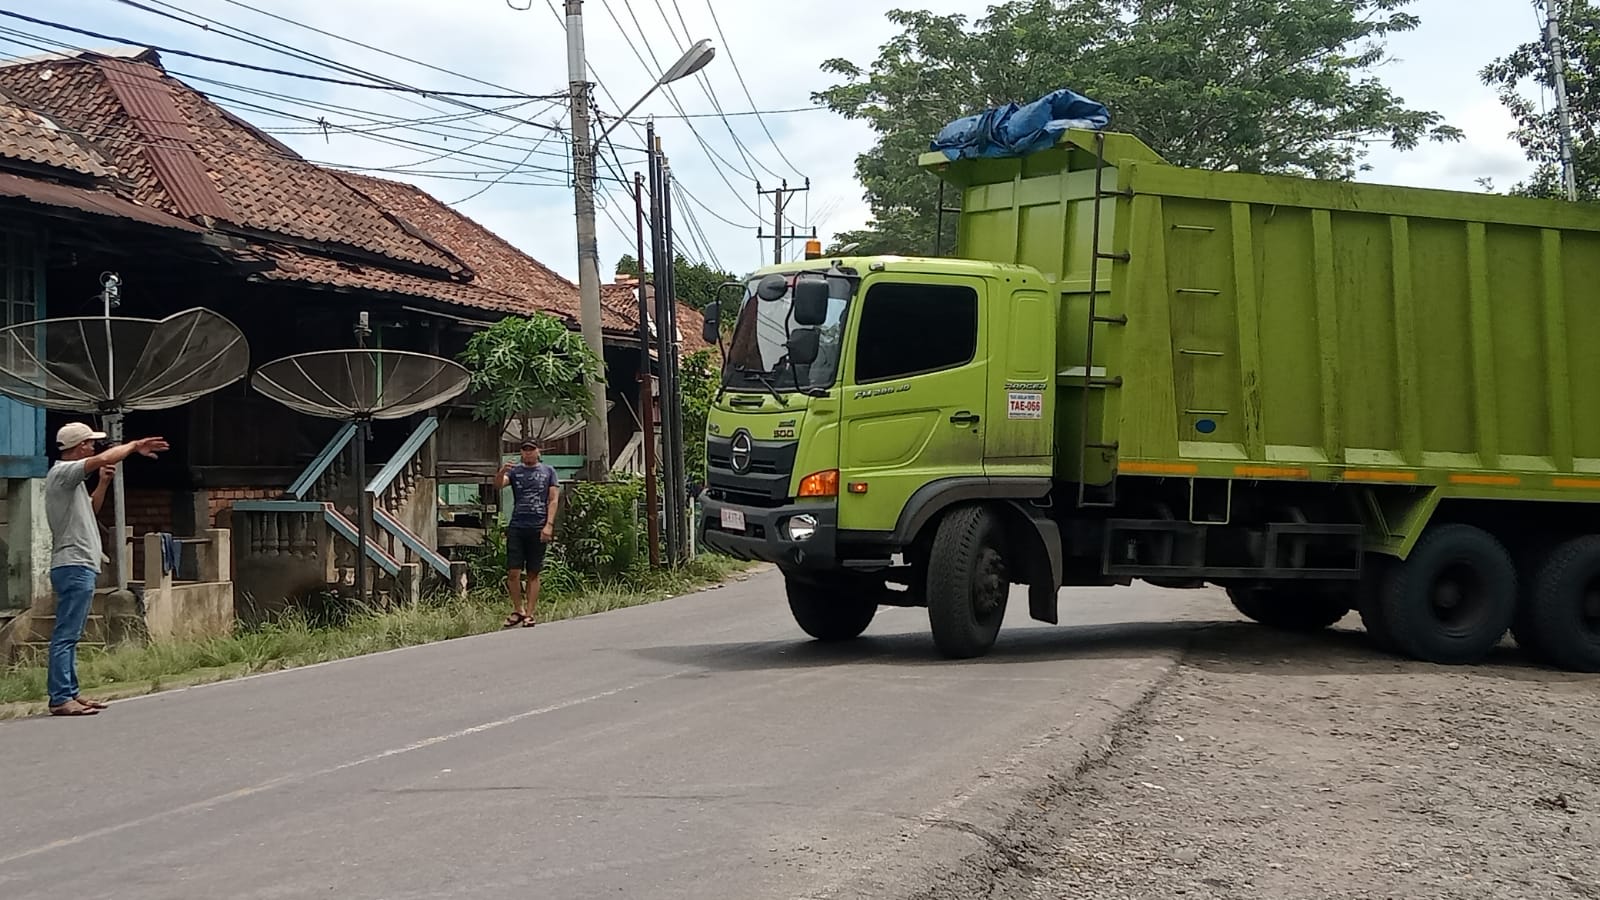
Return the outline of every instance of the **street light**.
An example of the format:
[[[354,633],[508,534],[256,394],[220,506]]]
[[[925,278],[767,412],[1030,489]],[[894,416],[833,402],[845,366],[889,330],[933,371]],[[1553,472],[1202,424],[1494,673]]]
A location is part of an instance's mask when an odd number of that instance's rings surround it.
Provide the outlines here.
[[[714,58],[715,50],[708,40],[696,41],[645,93],[591,144],[590,133],[589,87],[582,24],[582,0],[566,0],[570,99],[573,148],[581,324],[586,345],[600,361],[604,372],[604,353],[601,320],[599,262],[594,197],[596,146],[660,87],[699,71]],[[606,392],[603,380],[590,383],[592,409],[586,425],[587,476],[592,480],[608,479],[611,457],[606,417]]]
[[[596,146],[604,143],[606,137],[635,111],[662,86],[682,79],[699,71],[712,61],[715,55],[715,49],[709,40],[702,39],[689,48],[673,65],[666,70],[650,89],[606,128],[595,141]]]

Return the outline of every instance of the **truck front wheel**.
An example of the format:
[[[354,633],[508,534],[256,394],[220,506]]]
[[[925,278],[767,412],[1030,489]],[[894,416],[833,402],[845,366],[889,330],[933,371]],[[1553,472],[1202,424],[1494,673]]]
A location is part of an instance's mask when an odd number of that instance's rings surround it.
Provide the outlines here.
[[[857,638],[870,624],[876,613],[879,588],[875,590],[856,589],[862,586],[842,579],[803,579],[789,575],[785,581],[788,602],[795,621],[806,634],[822,642],[836,642]]]
[[[1329,627],[1344,618],[1350,611],[1349,592],[1341,592],[1338,588],[1319,585],[1285,586],[1271,587],[1228,587],[1227,595],[1237,610],[1251,620],[1275,629],[1300,632],[1314,632]]]
[[[931,629],[936,647],[946,657],[960,659],[979,657],[994,646],[1005,612],[1011,582],[1003,550],[1003,525],[995,513],[983,507],[972,506],[953,509],[937,524],[927,571],[926,593]]]

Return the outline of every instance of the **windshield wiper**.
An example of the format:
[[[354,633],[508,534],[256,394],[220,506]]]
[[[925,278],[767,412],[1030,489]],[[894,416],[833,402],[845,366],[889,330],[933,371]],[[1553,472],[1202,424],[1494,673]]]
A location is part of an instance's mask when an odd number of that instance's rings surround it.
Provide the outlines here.
[[[736,371],[755,380],[767,389],[776,400],[783,406],[789,406],[788,402],[777,389],[774,383],[767,378],[770,373],[759,370],[749,369],[737,365],[733,366]]]

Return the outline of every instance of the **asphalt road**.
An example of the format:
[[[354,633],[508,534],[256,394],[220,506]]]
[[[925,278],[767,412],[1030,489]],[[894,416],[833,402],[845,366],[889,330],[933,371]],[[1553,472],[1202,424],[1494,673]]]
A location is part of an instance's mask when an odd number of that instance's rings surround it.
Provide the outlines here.
[[[1005,816],[1015,794],[1104,741],[1111,720],[1144,698],[1169,669],[1199,622],[1234,618],[1214,594],[1135,588],[1063,591],[1064,627],[1033,626],[1018,595],[999,647],[986,659],[957,665],[936,658],[922,610],[883,609],[864,639],[842,647],[807,643],[789,619],[778,576],[770,572],[723,588],[630,610],[119,702],[96,719],[0,722],[0,898],[35,898],[518,898],[837,897],[896,894],[911,888],[928,863],[981,846],[982,821]]]

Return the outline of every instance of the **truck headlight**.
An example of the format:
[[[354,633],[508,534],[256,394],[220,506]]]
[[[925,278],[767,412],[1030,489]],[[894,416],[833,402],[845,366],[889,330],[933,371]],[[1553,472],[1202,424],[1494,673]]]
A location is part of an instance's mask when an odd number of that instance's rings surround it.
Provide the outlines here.
[[[817,520],[809,514],[801,514],[789,518],[785,524],[785,529],[790,540],[798,542],[807,541],[813,537],[817,528]]]

